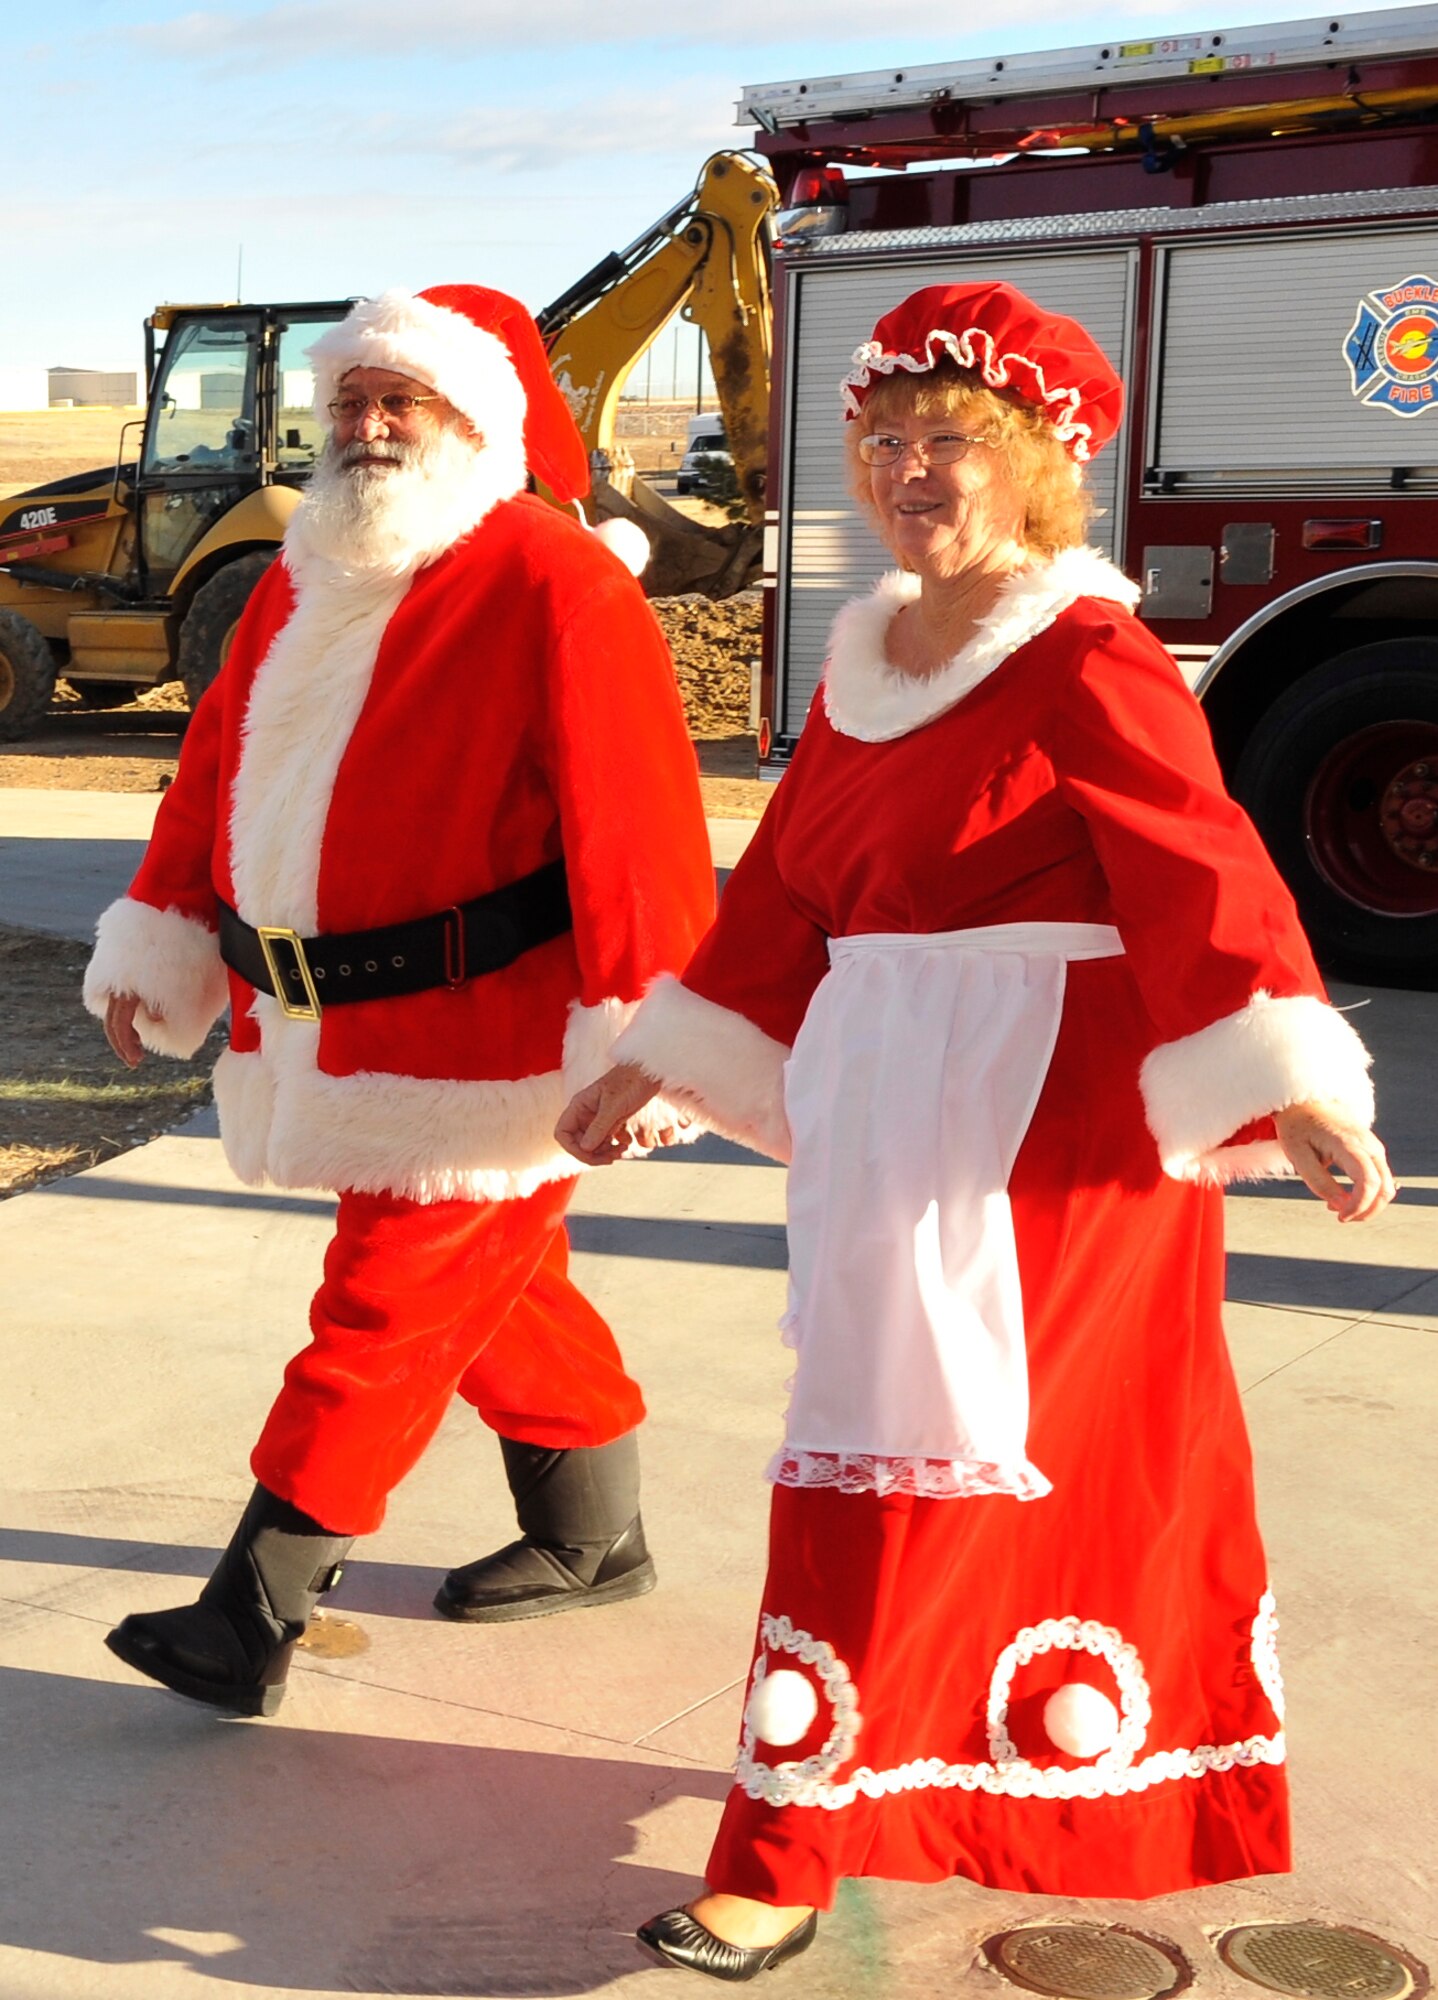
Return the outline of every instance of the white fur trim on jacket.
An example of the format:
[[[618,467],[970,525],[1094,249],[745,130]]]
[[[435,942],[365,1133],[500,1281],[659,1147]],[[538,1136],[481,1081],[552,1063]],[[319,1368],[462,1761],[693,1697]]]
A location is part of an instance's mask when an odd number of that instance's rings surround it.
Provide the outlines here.
[[[307,937],[319,931],[318,888],[321,846],[339,766],[366,698],[385,627],[410,586],[410,579],[383,577],[332,584],[300,583],[295,609],[270,646],[255,675],[243,723],[241,756],[231,793],[231,867],[236,909],[248,924],[288,926]]]
[[[635,1064],[659,1081],[675,1104],[695,1107],[710,1126],[740,1143],[787,1163],[791,1148],[783,1100],[783,1067],[791,1051],[737,1012],[720,1006],[694,992],[668,974],[654,981],[636,1017],[614,1045],[614,1061]]]
[[[95,947],[86,971],[82,996],[87,1010],[103,1020],[111,996],[132,993],[142,1000],[134,1021],[143,1046],[155,1052],[183,1059],[193,1055],[229,1002],[228,982],[215,934],[202,923],[173,908],[164,910],[126,896],[111,904],[99,919]]]
[[[394,288],[373,299],[363,300],[307,350],[315,369],[315,410],[322,423],[343,376],[355,367],[386,369],[431,385],[476,426],[493,446],[517,445],[523,465],[523,432],[527,401],[517,370],[503,341],[460,313]]]
[[[1313,997],[1276,998],[1260,990],[1243,1009],[1195,1033],[1152,1050],[1142,1066],[1141,1085],[1149,1126],[1157,1140],[1164,1171],[1174,1178],[1222,1182],[1292,1171],[1276,1140],[1228,1147],[1222,1143],[1249,1123],[1295,1103],[1320,1100],[1339,1106],[1360,1125],[1370,1125],[1375,1111],[1369,1055],[1354,1029],[1339,1011]]]
[[[609,999],[594,1007],[573,1006],[566,1031],[561,1068],[515,1080],[425,1079],[379,1072],[333,1077],[317,1069],[318,1027],[286,1019],[269,995],[254,1002],[263,1048],[255,1053],[225,1052],[214,1073],[222,1139],[231,1168],[248,1185],[384,1192],[421,1202],[521,1199],[543,1185],[588,1171],[555,1143],[553,1130],[570,1097],[609,1067],[615,1037],[635,1006]]]
[[[822,693],[828,718],[837,732],[865,742],[889,741],[915,730],[949,710],[1016,651],[1046,629],[1077,600],[1088,597],[1133,607],[1142,593],[1098,551],[1080,547],[1019,570],[1006,580],[991,611],[981,620],[972,640],[932,675],[921,679],[900,672],[886,661],[884,640],[896,611],[920,595],[920,578],[903,572],[885,574],[867,597],[853,600],[840,611],[833,625]]]

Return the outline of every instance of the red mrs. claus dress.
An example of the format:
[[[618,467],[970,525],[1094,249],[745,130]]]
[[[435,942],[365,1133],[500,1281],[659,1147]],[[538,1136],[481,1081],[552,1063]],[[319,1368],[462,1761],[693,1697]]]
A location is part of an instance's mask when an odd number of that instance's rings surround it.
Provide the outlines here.
[[[824,688],[792,764],[682,981],[660,982],[616,1047],[735,1136],[791,1160],[789,1341],[798,1355],[787,1434],[775,1461],[770,1557],[736,1776],[707,1875],[712,1888],[780,1904],[829,1906],[840,1877],[967,1878],[1006,1889],[1133,1898],[1287,1867],[1281,1680],[1244,1423],[1222,1333],[1222,1180],[1284,1169],[1269,1114],[1319,1096],[1372,1118],[1365,1051],[1324,995],[1290,900],[1244,814],[1225,794],[1201,714],[1164,649],[1131,615],[1132,586],[1092,551],[1073,551],[1020,572],[969,646],[929,681],[905,680],[884,665],[884,631],[917,580],[893,576],[839,618]]]

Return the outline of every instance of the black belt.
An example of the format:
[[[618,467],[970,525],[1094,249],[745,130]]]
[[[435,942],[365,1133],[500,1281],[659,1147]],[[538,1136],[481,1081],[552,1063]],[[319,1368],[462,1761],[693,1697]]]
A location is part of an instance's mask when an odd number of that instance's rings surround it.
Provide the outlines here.
[[[359,1001],[396,998],[440,987],[456,987],[477,976],[502,969],[531,949],[573,928],[563,859],[559,859],[502,888],[432,915],[363,931],[303,938],[289,928],[247,925],[227,904],[220,903],[219,943],[222,960],[257,990],[274,995],[289,1018],[316,1021],[325,1007]]]

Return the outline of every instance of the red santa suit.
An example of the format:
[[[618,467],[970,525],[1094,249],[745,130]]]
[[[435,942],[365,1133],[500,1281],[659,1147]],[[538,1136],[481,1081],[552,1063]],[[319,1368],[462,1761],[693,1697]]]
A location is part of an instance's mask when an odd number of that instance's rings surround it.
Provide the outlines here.
[[[791,1160],[789,1339],[798,1360],[786,1436],[775,1458],[770,1561],[736,1775],[707,1877],[712,1888],[784,1905],[829,1906],[842,1876],[969,1877],[997,1888],[1136,1898],[1287,1866],[1282,1695],[1244,1424],[1222,1334],[1222,1180],[1285,1168],[1269,1114],[1294,1101],[1324,1097],[1371,1118],[1365,1052],[1324,996],[1290,900],[1244,814],[1225,794],[1200,711],[1164,649],[1132,618],[1133,587],[1098,555],[1078,549],[1019,571],[969,645],[929,680],[904,679],[885,664],[885,631],[918,579],[893,575],[839,618],[821,694],[788,772],[684,977],[660,983],[616,1048],[733,1135]]]
[[[504,341],[464,318],[465,289],[363,305],[317,348],[321,404],[353,365],[399,369],[433,383],[484,431],[475,514],[453,546],[412,550],[389,566],[357,573],[310,545],[304,507],[247,608],[224,671],[199,706],[130,895],[104,913],[87,982],[87,1004],[100,1013],[112,993],[140,995],[139,1031],[149,1048],[189,1056],[228,1003],[233,1026],[215,1075],[222,1137],[232,1167],[247,1184],[339,1191],[339,1225],[312,1316],[312,1343],[293,1363],[252,1461],[261,1484],[339,1534],[377,1527],[388,1491],[419,1454],[456,1388],[509,1438],[544,1446],[601,1445],[633,1428],[644,1409],[606,1326],[568,1282],[561,1220],[576,1169],[551,1134],[571,1090],[603,1071],[615,1036],[655,974],[684,963],[712,911],[712,876],[694,761],[665,644],[632,574],[584,526],[524,492],[535,414]],[[285,926],[304,938],[369,930],[461,906],[563,857],[573,926],[494,971],[400,998],[321,1008],[319,1022],[293,1019],[221,962],[216,933],[221,902],[251,926]]]

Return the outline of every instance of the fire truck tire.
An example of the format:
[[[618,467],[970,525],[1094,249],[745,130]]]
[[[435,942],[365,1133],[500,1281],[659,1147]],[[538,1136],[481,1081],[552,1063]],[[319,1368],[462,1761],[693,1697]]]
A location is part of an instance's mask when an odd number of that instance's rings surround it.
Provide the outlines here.
[[[225,664],[239,619],[256,584],[274,559],[275,551],[266,550],[245,555],[230,563],[198,590],[181,627],[178,655],[179,674],[192,710]]]
[[[1232,790],[1250,814],[1293,894],[1318,959],[1326,970],[1364,982],[1427,989],[1438,988],[1438,640],[1403,638],[1356,648],[1296,681],[1259,719],[1236,767]]]
[[[57,663],[43,634],[27,619],[15,612],[0,611],[0,741],[16,741],[30,734],[37,727],[49,707],[57,675]]]

